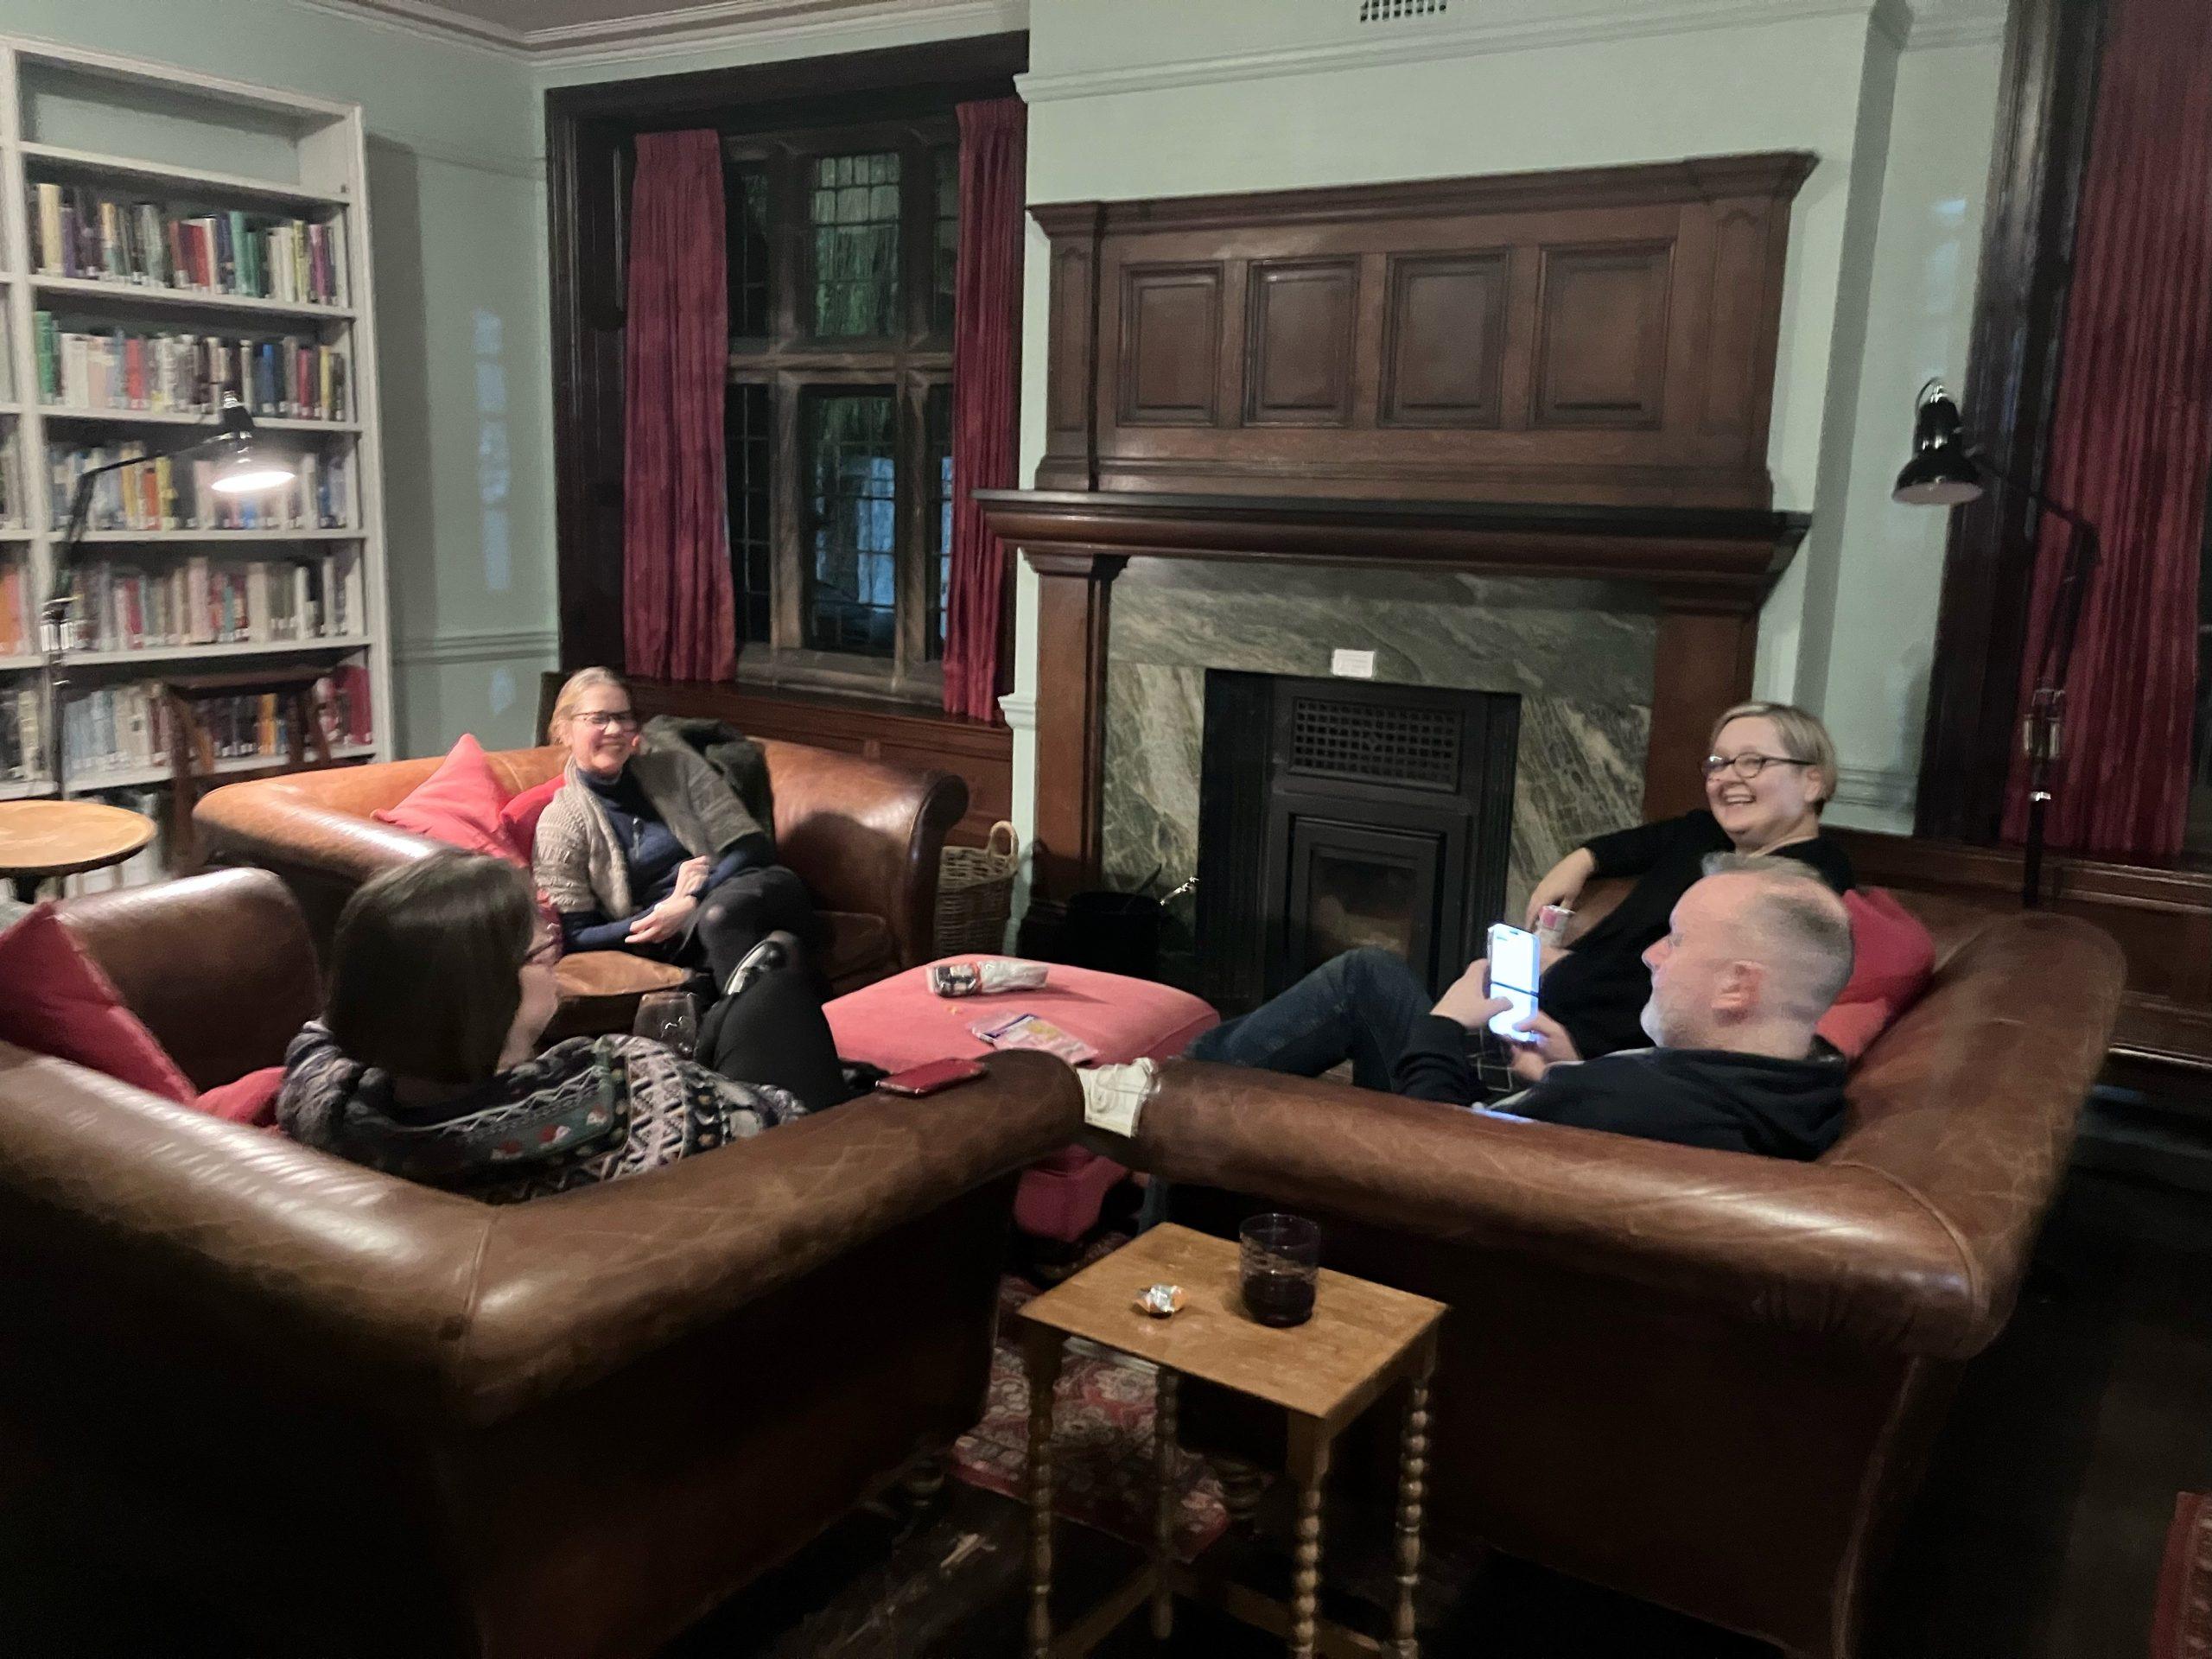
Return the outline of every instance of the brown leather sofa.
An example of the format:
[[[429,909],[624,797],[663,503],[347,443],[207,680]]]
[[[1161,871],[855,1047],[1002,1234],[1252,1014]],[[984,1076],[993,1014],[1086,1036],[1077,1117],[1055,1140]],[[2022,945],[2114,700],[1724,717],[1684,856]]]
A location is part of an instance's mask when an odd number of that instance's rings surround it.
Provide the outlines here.
[[[778,857],[802,878],[823,912],[830,936],[820,966],[840,994],[931,959],[939,858],[947,833],[966,810],[966,784],[945,772],[918,772],[832,751],[764,739],[773,802]],[[325,950],[343,902],[365,879],[391,865],[441,850],[440,843],[373,820],[372,812],[397,804],[438,767],[437,757],[277,776],[217,788],[196,804],[194,825],[215,861],[267,868],[284,878],[304,911],[318,950]],[[560,964],[563,1006],[558,1033],[627,1029],[639,995],[683,982],[678,971],[624,952],[578,952]],[[490,753],[491,767],[512,793],[530,788],[558,772],[565,752],[553,747]]]
[[[1522,1557],[1822,1659],[1859,1652],[1871,1590],[1962,1366],[2004,1326],[2117,1014],[2124,964],[2111,938],[2079,921],[2045,913],[1990,918],[1904,894],[1938,937],[1939,971],[1925,997],[1879,1038],[1853,1073],[1848,1131],[1820,1162],[1799,1165],[1472,1115],[1442,1106],[1195,1062],[1170,1065],[1121,1157],[1177,1182],[1177,1218],[1222,1226],[1257,1198],[1321,1219],[1327,1265],[1447,1301],[1427,1487],[1432,1521]],[[1219,1402],[1186,1395],[1193,1433],[1263,1457],[1264,1440]],[[1378,1421],[1376,1454],[1395,1455]]]
[[[1039,1055],[995,1058],[989,1079],[922,1101],[876,1095],[644,1178],[506,1208],[415,1186],[0,1044],[0,1261],[5,1261],[7,1359],[0,1368],[0,1580],[60,1560],[77,1576],[137,1587],[156,1576],[153,1606],[220,1606],[252,1636],[238,1651],[562,1659],[645,1656],[907,1465],[969,1428],[982,1411],[1015,1173],[1077,1132],[1081,1097],[1071,1072]],[[67,920],[199,1085],[272,1061],[316,1001],[316,968],[299,912],[270,874],[232,871],[73,903]],[[45,1594],[41,1582],[6,1586],[0,1607]],[[0,1651],[55,1650],[2,1629]]]

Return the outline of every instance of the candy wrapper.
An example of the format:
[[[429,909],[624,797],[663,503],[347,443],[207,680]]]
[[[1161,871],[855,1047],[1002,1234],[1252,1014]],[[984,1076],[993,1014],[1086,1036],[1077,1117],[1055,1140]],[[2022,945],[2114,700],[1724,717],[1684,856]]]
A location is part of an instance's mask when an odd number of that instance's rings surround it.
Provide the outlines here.
[[[1181,1286],[1160,1283],[1148,1287],[1135,1298],[1135,1307],[1153,1318],[1164,1319],[1173,1316],[1184,1304],[1185,1296]]]
[[[936,963],[928,968],[928,988],[938,997],[950,998],[1045,988],[1048,979],[1048,964],[1017,960],[980,958]]]
[[[996,1049],[1034,1049],[1054,1055],[1071,1065],[1078,1065],[1096,1058],[1096,1051],[1090,1045],[1034,1014],[1022,1014],[1007,1017],[996,1017],[975,1022],[969,1028],[973,1036]]]

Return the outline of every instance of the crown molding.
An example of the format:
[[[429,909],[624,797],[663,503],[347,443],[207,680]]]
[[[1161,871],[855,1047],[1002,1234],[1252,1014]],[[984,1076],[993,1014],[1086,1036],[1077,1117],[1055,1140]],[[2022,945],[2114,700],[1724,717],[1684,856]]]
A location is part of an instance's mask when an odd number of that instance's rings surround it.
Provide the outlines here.
[[[706,0],[606,22],[522,29],[487,22],[431,0],[292,0],[292,4],[445,45],[459,44],[514,62],[541,66],[590,66],[688,55],[738,41],[752,44],[834,38],[896,23],[921,21],[944,25],[948,35],[1014,31],[1027,28],[1027,0]]]
[[[1681,33],[1770,25],[1832,17],[1866,18],[1894,40],[1904,39],[1904,0],[1623,0],[1564,19],[1553,15],[1555,7],[1527,5],[1522,15],[1440,26],[1419,24],[1395,34],[1366,35],[1340,42],[1066,74],[1033,73],[1016,79],[1023,99],[1033,105],[1051,101],[1561,47],[1641,39]]]

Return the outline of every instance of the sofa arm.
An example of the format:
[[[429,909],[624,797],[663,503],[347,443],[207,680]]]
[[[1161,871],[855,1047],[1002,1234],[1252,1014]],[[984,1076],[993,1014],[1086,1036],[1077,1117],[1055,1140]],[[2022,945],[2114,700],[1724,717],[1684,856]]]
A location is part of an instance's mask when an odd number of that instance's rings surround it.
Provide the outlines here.
[[[358,813],[318,804],[285,787],[282,779],[235,784],[213,790],[196,802],[194,824],[213,851],[228,861],[247,863],[283,873],[303,871],[357,885],[385,869],[443,851],[442,843]]]
[[[1883,1351],[1964,1358],[1991,1339],[2005,1312],[1950,1229],[1913,1192],[1869,1169],[1787,1162],[1495,1117],[1437,1104],[1220,1065],[1179,1060],[1167,1067],[1140,1118],[1138,1137],[1116,1155],[1173,1180],[1213,1186],[1460,1247],[1519,1254],[1700,1302],[1744,1318]]]
[[[939,860],[947,835],[967,810],[968,791],[963,780],[947,772],[914,771],[804,745],[763,741],[774,799],[779,858],[801,877],[824,909],[883,916],[890,925],[902,968],[932,959]]]
[[[1081,1091],[1071,1071],[1041,1055],[995,1057],[987,1079],[924,1100],[875,1095],[643,1177],[513,1206],[496,1206],[394,1179],[266,1134],[209,1117],[76,1066],[0,1045],[0,1249],[52,1309],[16,1308],[25,1341],[73,1330],[86,1307],[105,1308],[103,1329],[124,1334],[107,1363],[156,1364],[178,1344],[240,1371],[349,1402],[371,1416],[493,1421],[537,1399],[585,1385],[810,1272],[854,1245],[1014,1171],[1073,1138],[1081,1120]]]
[[[467,1349],[454,1375],[459,1408],[474,1421],[494,1421],[543,1395],[582,1386],[812,1271],[859,1243],[926,1213],[992,1179],[1014,1173],[1077,1137],[1082,1121],[1082,1090],[1070,1068],[1041,1054],[995,1055],[987,1078],[924,1099],[874,1094],[639,1180],[588,1188],[501,1211],[486,1243]]]

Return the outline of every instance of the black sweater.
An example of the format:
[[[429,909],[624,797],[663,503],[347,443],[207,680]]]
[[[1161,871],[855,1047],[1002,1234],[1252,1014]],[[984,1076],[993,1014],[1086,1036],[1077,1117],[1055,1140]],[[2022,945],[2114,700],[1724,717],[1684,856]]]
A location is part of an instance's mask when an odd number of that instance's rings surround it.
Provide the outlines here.
[[[1495,1110],[1530,1119],[1681,1144],[1804,1160],[1816,1158],[1836,1141],[1843,1126],[1846,1067],[1839,1058],[1779,1059],[1724,1051],[1641,1048],[1582,1063],[1555,1065],[1533,1086],[1495,1103]],[[1480,1091],[1465,1055],[1465,1030],[1447,1018],[1430,1016],[1416,1023],[1393,1077],[1396,1093],[1465,1105]]]
[[[1544,973],[1539,990],[1540,1007],[1565,1027],[1579,1054],[1587,1059],[1647,1044],[1639,1020],[1651,988],[1642,953],[1667,934],[1674,906],[1698,879],[1707,855],[1734,850],[1730,839],[1710,812],[1700,809],[1675,819],[1615,832],[1586,843],[1599,877],[1636,875],[1637,882],[1623,899]],[[1805,862],[1839,893],[1855,885],[1851,864],[1840,847],[1822,835],[1777,849],[1773,855]]]

